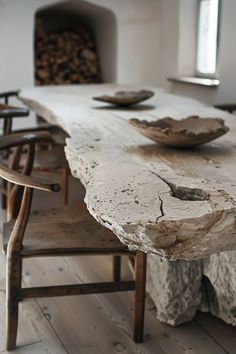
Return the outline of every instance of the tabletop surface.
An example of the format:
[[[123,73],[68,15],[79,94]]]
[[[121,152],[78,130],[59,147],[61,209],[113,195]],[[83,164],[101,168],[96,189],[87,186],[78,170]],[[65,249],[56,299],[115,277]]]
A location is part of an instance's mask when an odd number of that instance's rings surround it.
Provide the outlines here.
[[[55,86],[22,89],[20,99],[31,109],[51,123],[59,125],[69,134],[65,150],[72,174],[81,180],[86,189],[85,201],[90,212],[99,222],[110,229],[126,244],[131,248],[159,254],[170,260],[184,259],[189,260],[198,259],[217,252],[236,248],[236,168],[236,117],[192,99],[171,94],[159,88],[151,88],[156,95],[142,104],[128,108],[117,108],[92,100],[93,96],[108,94],[124,89],[151,89],[147,87],[137,87],[112,84]],[[216,117],[223,118],[230,129],[226,135],[210,143],[197,148],[184,150],[161,147],[139,133],[127,122],[133,117],[150,121],[168,116],[178,119],[197,114],[202,117]]]

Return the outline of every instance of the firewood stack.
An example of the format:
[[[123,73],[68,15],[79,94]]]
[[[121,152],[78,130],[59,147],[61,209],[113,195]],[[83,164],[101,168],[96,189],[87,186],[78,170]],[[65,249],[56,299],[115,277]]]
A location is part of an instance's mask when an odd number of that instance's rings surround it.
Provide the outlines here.
[[[96,51],[96,47],[91,30],[87,28],[84,24],[79,24],[72,30],[61,32],[52,32],[50,33],[45,30],[42,20],[38,19],[36,23],[35,48],[35,81],[36,85],[50,85],[88,83],[96,83],[101,82],[101,76],[99,68],[98,56]]]

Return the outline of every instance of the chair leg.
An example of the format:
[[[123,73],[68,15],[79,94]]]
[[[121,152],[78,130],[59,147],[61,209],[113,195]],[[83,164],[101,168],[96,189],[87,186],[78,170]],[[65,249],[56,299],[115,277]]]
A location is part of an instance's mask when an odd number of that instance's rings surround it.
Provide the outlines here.
[[[17,258],[8,258],[7,263],[8,261],[7,268],[7,275],[6,298],[6,350],[13,350],[16,346],[16,340],[17,336],[19,303],[18,291],[21,286],[21,279],[22,261],[20,257]]]
[[[1,206],[4,211],[6,209],[7,199],[6,195],[2,193]],[[7,190],[7,182],[6,180],[2,180],[2,186],[4,190]]]
[[[120,281],[121,279],[121,256],[113,256],[113,280],[116,281]]]
[[[69,168],[67,167],[65,167],[61,169],[61,205],[64,206],[68,205],[68,201],[69,185]]]
[[[146,273],[147,255],[143,252],[139,251],[136,253],[135,266],[135,294],[134,317],[134,340],[137,344],[143,341],[144,320],[145,306],[145,295],[146,277]]]

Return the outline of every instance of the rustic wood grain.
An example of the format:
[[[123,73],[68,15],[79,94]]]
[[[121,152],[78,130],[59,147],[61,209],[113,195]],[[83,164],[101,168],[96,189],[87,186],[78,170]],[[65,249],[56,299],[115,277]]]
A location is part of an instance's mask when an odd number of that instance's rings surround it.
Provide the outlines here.
[[[226,354],[225,350],[221,346],[221,340],[219,345],[215,343],[216,338],[212,340],[211,336],[206,335],[206,331],[214,328],[214,321],[203,329],[194,321],[178,327],[173,327],[157,321],[153,303],[149,305],[146,301],[145,327],[144,334],[144,343],[139,346],[141,352],[146,354],[153,353],[160,347],[165,353],[172,354],[179,354],[181,353],[196,354],[222,353]],[[113,322],[121,328],[125,332],[132,336],[131,328],[133,308],[132,295],[130,292],[112,296],[108,294],[98,297],[107,312],[111,317]],[[98,261],[98,256],[91,259],[84,257],[82,259],[70,258],[66,258],[66,262],[75,275],[85,281],[97,279],[103,279],[109,275],[109,271],[111,272],[111,268],[109,269],[109,258],[105,257],[99,268],[94,266]],[[131,275],[128,269],[128,265],[124,261],[124,272],[127,280]],[[230,332],[230,326],[225,325],[226,329],[225,335],[227,339],[227,328]]]
[[[236,346],[235,327],[228,325],[222,321],[210,315],[199,312],[196,317],[196,322],[201,328],[205,330],[208,335],[209,335],[230,354],[236,352]]]
[[[153,89],[156,95],[150,99],[150,105],[125,110],[105,107],[90,101],[94,95],[105,93],[112,94],[116,91],[127,87],[112,85],[84,85],[71,87],[37,88],[22,91],[20,97],[35,112],[49,121],[62,127],[71,137],[67,139],[66,154],[73,175],[81,179],[86,188],[86,201],[89,211],[100,223],[113,230],[123,243],[146,252],[158,253],[171,260],[183,259],[188,260],[198,259],[214,253],[236,247],[235,228],[236,201],[235,174],[235,140],[236,120],[228,114],[191,99],[175,96],[158,89]],[[135,117],[149,121],[167,116],[179,119],[194,114],[204,117],[217,117],[224,118],[231,131],[213,143],[205,145],[195,150],[174,150],[166,149],[154,144],[133,129],[128,123],[129,118]]]
[[[84,254],[88,252],[93,253],[98,253],[102,252],[106,253],[119,252],[127,254],[127,247],[121,243],[115,235],[109,230],[101,227],[91,215],[87,211],[84,203],[79,203],[63,208],[55,208],[48,210],[39,211],[30,216],[29,222],[24,237],[24,246],[21,252],[22,256],[25,257],[53,254],[57,255],[66,253],[69,254],[79,253]],[[15,222],[11,222],[5,225],[4,234],[4,248],[5,250]],[[50,237],[46,230],[50,231]]]
[[[226,354],[226,350],[206,333],[208,326],[203,330],[195,321],[179,327],[173,327],[160,323],[155,317],[153,307],[147,305],[144,338],[144,342],[138,345],[133,343],[132,338],[133,304],[133,293],[120,293],[89,296],[67,299],[60,298],[54,299],[41,299],[37,300],[49,321],[68,349],[68,353],[85,353],[93,354],[98,352],[107,353],[116,353],[117,349],[123,348],[124,353],[145,354],[201,354]],[[55,265],[55,260],[48,258],[43,265],[38,259],[27,260],[25,271],[27,272],[27,285],[32,285],[59,282],[86,281],[101,281],[112,277],[111,257],[103,257],[102,262],[99,256],[87,257],[60,258]],[[128,268],[124,267],[123,272],[125,279],[130,279],[131,275]],[[106,333],[107,341],[101,340],[101,336]],[[46,272],[49,267],[52,272]],[[89,336],[87,328],[91,331]],[[60,320],[63,315],[63,321]]]

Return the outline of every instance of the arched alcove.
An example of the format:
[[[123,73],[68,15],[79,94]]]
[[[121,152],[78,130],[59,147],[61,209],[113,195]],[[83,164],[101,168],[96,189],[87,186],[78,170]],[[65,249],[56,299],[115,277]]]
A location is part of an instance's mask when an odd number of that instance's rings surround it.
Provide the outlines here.
[[[116,80],[117,40],[117,28],[116,19],[112,11],[102,7],[87,2],[82,0],[76,1],[70,0],[58,3],[38,9],[35,15],[35,72],[43,76],[50,76],[51,80],[38,80],[38,84],[45,82],[53,84],[58,83],[82,83],[113,82]],[[54,81],[53,74],[56,78]]]

